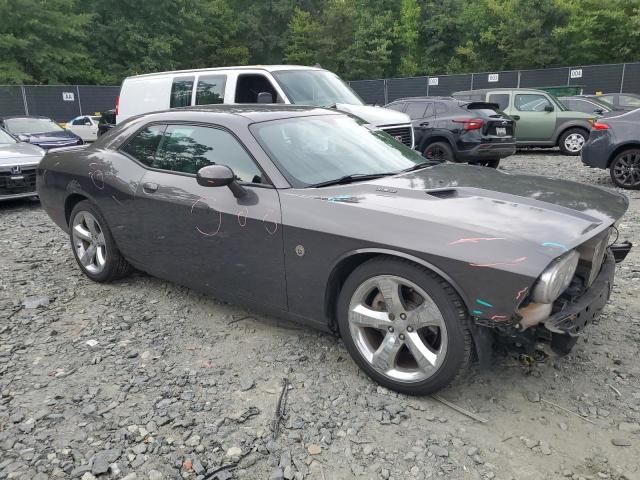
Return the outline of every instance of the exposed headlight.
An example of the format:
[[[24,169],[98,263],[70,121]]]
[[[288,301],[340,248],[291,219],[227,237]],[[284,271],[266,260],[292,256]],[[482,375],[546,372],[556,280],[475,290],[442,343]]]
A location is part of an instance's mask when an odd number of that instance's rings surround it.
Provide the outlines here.
[[[532,292],[532,299],[538,303],[551,303],[557,299],[569,285],[575,273],[579,259],[579,254],[575,251],[571,251],[553,261],[549,267],[543,272],[534,286]]]

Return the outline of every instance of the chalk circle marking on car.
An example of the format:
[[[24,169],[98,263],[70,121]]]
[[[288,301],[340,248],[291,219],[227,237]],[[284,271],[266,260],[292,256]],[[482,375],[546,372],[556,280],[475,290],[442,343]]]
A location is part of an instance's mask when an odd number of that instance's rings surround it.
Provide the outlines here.
[[[464,244],[470,244],[468,243],[475,244],[484,241],[506,240],[505,238],[499,237],[477,237],[473,238],[462,238],[448,243],[449,246]]]
[[[523,256],[509,261],[498,262],[492,263],[469,263],[470,266],[475,267],[485,267],[485,268],[505,266],[511,266],[516,265],[525,261],[526,257]]]
[[[563,251],[568,252],[569,248],[565,245],[560,243],[552,242],[543,242],[541,245],[544,247],[549,247],[562,249]]]
[[[244,207],[237,213],[237,217],[239,225],[239,226],[244,228],[246,226],[247,222],[248,208]]]
[[[194,210],[197,204],[201,203],[211,210],[218,213],[218,224],[216,228],[212,230],[208,231],[203,230],[197,223],[194,227],[200,234],[207,237],[211,237],[217,235],[221,229],[222,223],[222,213],[216,209],[212,207],[206,202],[202,198],[198,198],[192,205],[190,212],[193,217],[194,214]],[[211,199],[211,201],[215,202],[215,199]]]
[[[277,231],[278,227],[278,223],[271,220],[268,220],[268,217],[274,212],[271,208],[267,210],[267,211],[263,217],[263,223],[266,230],[270,235],[274,235]],[[271,228],[270,226],[271,223]]]
[[[297,245],[295,248],[296,255],[300,257],[304,256],[305,254],[305,249],[303,245]]]
[[[524,287],[523,289],[518,291],[516,296],[515,299],[518,300],[519,300],[525,296],[528,291],[529,287]]]

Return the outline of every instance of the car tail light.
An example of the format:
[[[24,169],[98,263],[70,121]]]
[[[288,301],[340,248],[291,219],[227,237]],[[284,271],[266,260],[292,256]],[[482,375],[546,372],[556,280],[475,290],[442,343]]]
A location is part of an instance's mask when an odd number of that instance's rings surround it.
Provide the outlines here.
[[[115,103],[115,113],[117,117],[119,110],[119,96],[116,96]]]
[[[592,130],[607,130],[609,129],[609,125],[604,123],[598,122],[594,122],[592,125]]]
[[[462,128],[465,130],[474,130],[482,128],[484,121],[483,119],[454,119],[453,122],[462,124]]]

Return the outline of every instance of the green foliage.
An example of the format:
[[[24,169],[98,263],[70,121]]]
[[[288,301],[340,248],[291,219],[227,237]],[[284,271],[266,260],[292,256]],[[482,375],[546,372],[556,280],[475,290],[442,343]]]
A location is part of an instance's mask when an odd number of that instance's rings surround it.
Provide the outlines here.
[[[102,0],[0,0],[0,83],[84,83],[119,84],[126,75],[155,71],[240,64],[318,64],[348,79],[373,78],[617,62],[637,61],[640,48],[640,0],[395,0],[121,0],[110,2]]]

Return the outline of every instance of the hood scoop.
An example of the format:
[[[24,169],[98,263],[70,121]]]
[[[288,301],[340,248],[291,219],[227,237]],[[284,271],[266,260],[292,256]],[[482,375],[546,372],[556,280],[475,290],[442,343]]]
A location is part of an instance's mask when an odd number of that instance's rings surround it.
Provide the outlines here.
[[[427,195],[438,198],[442,199],[446,199],[457,198],[461,196],[457,189],[450,188],[441,189],[431,190],[426,191]]]

